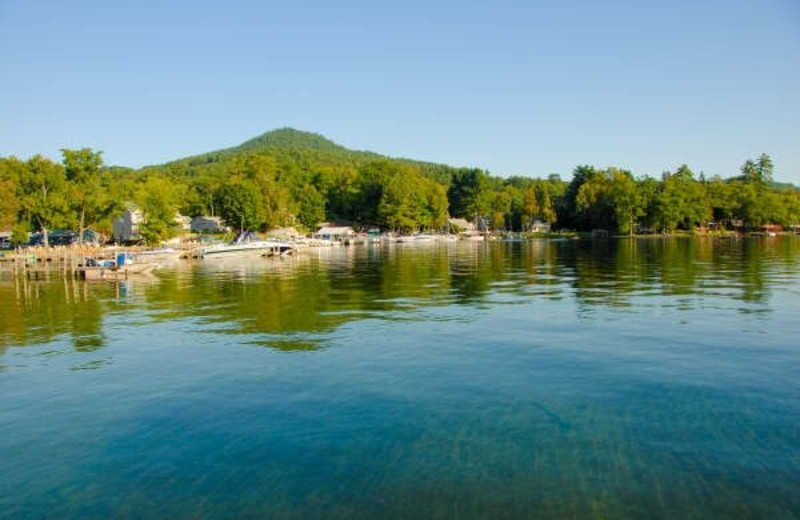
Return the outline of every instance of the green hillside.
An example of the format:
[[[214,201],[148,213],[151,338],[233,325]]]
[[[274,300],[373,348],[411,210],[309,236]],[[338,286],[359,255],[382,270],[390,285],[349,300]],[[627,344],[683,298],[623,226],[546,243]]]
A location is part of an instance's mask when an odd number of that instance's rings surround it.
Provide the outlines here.
[[[180,165],[196,166],[229,160],[234,157],[251,154],[269,154],[279,156],[290,156],[307,158],[312,157],[319,161],[350,162],[357,162],[382,158],[376,153],[351,151],[318,134],[296,130],[291,128],[283,128],[267,132],[233,147],[214,151],[171,161],[162,166],[169,166]]]
[[[226,169],[225,165],[248,156],[259,155],[270,156],[284,166],[291,165],[305,171],[323,167],[359,167],[371,162],[383,160],[400,165],[409,165],[415,168],[425,177],[443,184],[448,184],[454,168],[446,165],[401,158],[392,158],[374,152],[350,150],[318,134],[289,128],[283,128],[267,132],[233,147],[174,160],[161,165],[154,165],[143,168],[144,172],[165,171],[180,177],[195,177],[205,174],[211,174]]]

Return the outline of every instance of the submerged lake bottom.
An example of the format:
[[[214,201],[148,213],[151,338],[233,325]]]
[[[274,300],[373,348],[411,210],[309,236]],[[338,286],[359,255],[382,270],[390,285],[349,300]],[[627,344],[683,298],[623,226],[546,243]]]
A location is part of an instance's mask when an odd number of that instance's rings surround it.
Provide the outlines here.
[[[312,250],[290,258],[185,262],[158,270],[153,278],[106,282],[0,280],[0,518],[482,518],[800,518],[800,344],[797,339],[800,304],[800,240],[796,236],[771,239],[699,239],[437,244]]]

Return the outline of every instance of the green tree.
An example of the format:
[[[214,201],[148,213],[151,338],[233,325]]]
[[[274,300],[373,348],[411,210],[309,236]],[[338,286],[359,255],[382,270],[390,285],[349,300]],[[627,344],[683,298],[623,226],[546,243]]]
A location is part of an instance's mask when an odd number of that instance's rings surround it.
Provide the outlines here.
[[[426,212],[425,210],[426,219],[422,224],[431,229],[442,229],[447,225],[449,216],[448,211],[448,201],[445,187],[433,181],[427,181],[426,200]]]
[[[636,182],[630,172],[616,169],[609,169],[610,182],[608,198],[613,212],[617,230],[620,234],[633,234],[635,227],[638,218],[644,214],[644,205],[641,197],[638,191]]]
[[[614,214],[610,198],[611,186],[610,180],[604,171],[594,170],[594,174],[581,183],[577,192],[575,200],[575,213],[576,221],[585,229],[598,228],[609,229],[614,227]]]
[[[278,161],[270,155],[258,154],[253,154],[234,161],[229,172],[234,179],[239,178],[249,181],[258,188],[260,195],[258,199],[262,205],[257,212],[259,223],[256,227],[265,227],[269,229],[292,224],[298,211],[297,204],[291,193],[292,183],[289,183],[291,175],[286,172],[295,169],[285,164],[282,172]],[[233,228],[239,224],[231,224]]]
[[[424,186],[421,177],[412,175],[399,175],[390,176],[383,187],[378,209],[381,224],[388,228],[404,232],[410,232],[419,228],[423,219],[423,213],[427,203]]]
[[[386,216],[379,215],[379,207],[383,199],[384,188],[390,179],[404,174],[400,165],[386,160],[371,161],[359,169],[359,175],[356,185],[356,195],[353,201],[353,219],[365,223],[377,223]]]
[[[534,219],[540,215],[539,205],[537,193],[536,185],[532,184],[527,187],[523,193],[523,202],[522,207],[523,225],[524,229],[529,230],[533,223]]]
[[[637,181],[637,192],[642,210],[641,220],[644,224],[647,231],[650,232],[659,227],[659,223],[657,219],[657,208],[661,186],[658,180],[651,177],[645,177]]]
[[[507,218],[511,213],[513,198],[510,192],[506,190],[492,192],[491,209],[491,225],[496,230],[507,230]]]
[[[261,192],[255,184],[247,180],[235,179],[224,185],[218,190],[216,198],[221,216],[228,225],[241,231],[259,229],[264,222],[264,206]]]
[[[590,229],[607,225],[597,221],[597,210],[592,211],[591,208],[598,202],[597,198],[599,194],[598,187],[605,181],[597,178],[603,176],[603,172],[589,165],[580,165],[573,170],[573,178],[565,189],[558,219],[563,225],[580,229]],[[583,185],[594,181],[596,186],[586,187],[579,203],[579,196]]]
[[[67,186],[65,174],[63,167],[37,154],[25,163],[26,167],[22,169],[19,181],[20,204],[24,220],[31,223],[42,232],[44,245],[49,246],[49,230],[65,223],[68,208],[67,199]]]
[[[167,178],[155,176],[150,176],[141,184],[137,193],[136,200],[144,216],[144,221],[140,226],[140,232],[145,241],[149,244],[155,244],[173,237],[177,232],[176,218],[181,201],[185,195],[183,186]]]
[[[722,178],[715,176],[707,183],[706,188],[707,193],[712,212],[712,218],[717,222],[727,221],[737,218],[741,218],[737,211],[738,207],[738,201],[736,195],[737,184],[726,183]]]
[[[357,169],[352,166],[323,165],[315,170],[313,184],[324,198],[327,217],[331,220],[346,219],[352,219],[354,206],[358,195],[358,188],[357,183],[359,174]]]
[[[101,183],[100,170],[102,166],[102,152],[95,152],[88,148],[83,148],[78,150],[62,149],[63,163],[68,184],[69,199],[73,212],[77,214],[77,221],[79,232],[78,244],[82,245],[84,232],[87,223],[94,224],[108,214],[114,205],[106,196],[106,192]]]
[[[492,196],[489,177],[484,171],[477,169],[460,169],[453,174],[448,193],[451,211],[453,216],[473,219],[478,216],[484,216],[491,212]]]
[[[766,154],[762,153],[756,161],[749,159],[744,163],[741,169],[745,183],[758,185],[764,187],[768,185],[772,182],[773,164],[771,158]]]
[[[17,225],[18,215],[21,209],[20,202],[18,196],[18,188],[20,176],[22,171],[25,167],[24,163],[15,158],[0,158],[0,194],[4,194],[0,198],[0,230],[9,230],[13,228]]]
[[[219,176],[215,175],[206,174],[191,180],[188,186],[187,197],[182,206],[185,213],[191,216],[216,216],[217,212],[215,205],[215,200],[214,195],[221,185],[222,181]]]
[[[561,182],[545,181],[539,181],[535,185],[537,203],[539,210],[539,214],[545,222],[552,223],[556,222],[556,213],[551,194],[555,191],[555,185]]]
[[[299,211],[298,214],[298,219],[302,225],[309,229],[315,229],[325,218],[325,200],[313,185],[307,183],[299,191],[297,198]]]
[[[705,224],[712,217],[711,206],[706,195],[705,185],[696,181],[691,170],[686,165],[682,165],[673,173],[666,172],[663,177],[662,186],[657,206],[658,220],[663,231],[670,232],[679,228],[689,230],[699,225]]]
[[[755,161],[748,159],[741,168],[743,183],[737,191],[739,200],[739,211],[747,227],[753,228],[769,222],[772,218],[771,212],[774,201],[769,186],[772,180],[773,163],[768,155],[763,154]]]

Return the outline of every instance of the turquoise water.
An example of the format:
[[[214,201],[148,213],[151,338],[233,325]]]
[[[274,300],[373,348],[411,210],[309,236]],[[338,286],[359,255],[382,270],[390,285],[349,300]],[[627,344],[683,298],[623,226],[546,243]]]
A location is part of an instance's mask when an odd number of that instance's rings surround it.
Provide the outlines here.
[[[158,271],[154,279],[88,283],[0,280],[0,518],[600,518],[800,518],[800,238],[430,244],[310,251],[292,258],[184,263]]]

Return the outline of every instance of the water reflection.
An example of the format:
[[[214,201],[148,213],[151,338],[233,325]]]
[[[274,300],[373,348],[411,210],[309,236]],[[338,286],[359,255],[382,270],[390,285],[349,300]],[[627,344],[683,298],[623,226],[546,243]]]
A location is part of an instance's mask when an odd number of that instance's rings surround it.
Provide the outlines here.
[[[745,313],[768,312],[772,286],[796,281],[800,243],[794,236],[780,239],[681,239],[498,243],[463,243],[443,245],[354,248],[312,251],[292,257],[266,260],[187,263],[159,273],[158,278],[98,283],[59,280],[36,282],[7,277],[0,281],[0,353],[10,346],[43,344],[65,335],[76,352],[93,352],[106,344],[104,321],[111,313],[147,323],[192,318],[202,332],[252,335],[250,342],[288,350],[310,350],[325,344],[325,334],[350,321],[376,318],[385,320],[414,319],[410,313],[429,307],[452,305],[481,307],[488,304],[529,302],[540,298],[546,301],[574,300],[578,313],[591,313],[600,308],[624,308],[652,305],[693,309],[724,305]]]
[[[792,518],[799,509],[797,460],[800,413],[797,379],[798,250],[793,236],[777,240],[644,240],[463,244],[314,251],[291,258],[246,262],[187,262],[152,279],[94,283],[5,279],[0,284],[0,490],[0,511],[10,518],[325,518],[717,518]]]

